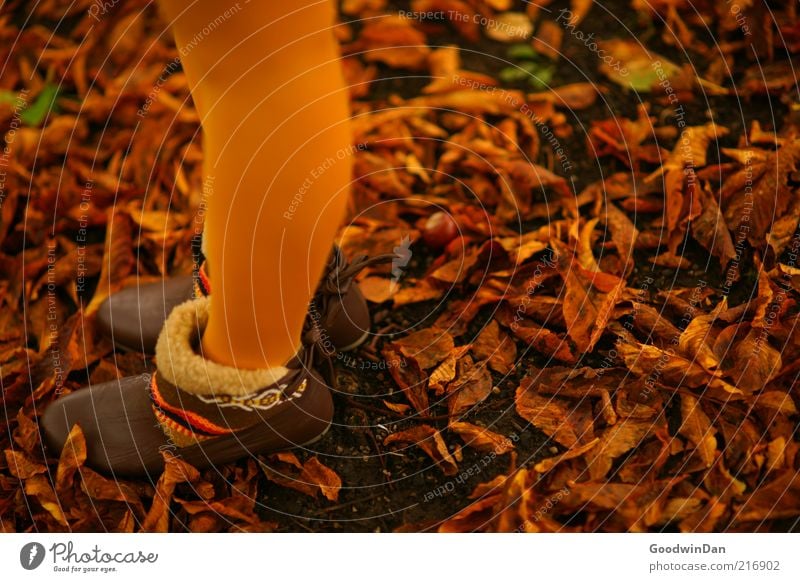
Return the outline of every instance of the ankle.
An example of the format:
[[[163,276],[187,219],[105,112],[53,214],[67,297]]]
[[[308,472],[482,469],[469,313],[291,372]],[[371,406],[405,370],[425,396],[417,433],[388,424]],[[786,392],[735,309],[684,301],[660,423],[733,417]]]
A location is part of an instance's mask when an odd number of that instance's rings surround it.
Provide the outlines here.
[[[239,409],[250,400],[258,407],[265,409],[277,404],[282,388],[278,387],[291,371],[285,365],[247,368],[240,365],[232,366],[209,358],[202,345],[204,341],[200,339],[207,326],[210,300],[206,298],[196,298],[176,307],[168,317],[160,334],[156,348],[157,369],[151,378],[150,391],[154,414],[167,436],[181,448],[217,436],[228,434],[252,420],[247,413],[243,416]],[[222,409],[231,406],[232,413]],[[237,357],[236,364],[242,364]]]
[[[271,346],[267,346],[262,349],[255,342],[245,349],[226,339],[222,342],[216,341],[216,333],[209,333],[207,328],[201,339],[200,350],[204,358],[222,365],[234,368],[250,370],[255,370],[280,367],[284,366],[298,354],[302,346],[299,340],[294,347],[292,344],[275,346],[273,341]]]

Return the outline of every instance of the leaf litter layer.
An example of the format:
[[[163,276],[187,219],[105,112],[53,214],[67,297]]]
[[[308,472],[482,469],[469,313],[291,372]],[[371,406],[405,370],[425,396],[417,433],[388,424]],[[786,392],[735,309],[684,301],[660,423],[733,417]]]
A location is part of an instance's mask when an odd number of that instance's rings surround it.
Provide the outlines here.
[[[0,159],[0,383],[4,413],[0,423],[0,530],[24,531],[784,531],[796,529],[800,506],[798,442],[798,209],[798,96],[794,72],[800,28],[794,4],[683,2],[540,2],[528,5],[508,0],[344,0],[337,30],[352,98],[355,175],[350,216],[339,240],[347,255],[409,250],[408,265],[365,272],[359,284],[372,304],[374,338],[356,353],[335,355],[340,387],[334,428],[314,449],[256,458],[201,473],[165,450],[165,474],[155,483],[115,480],[88,469],[83,435],[76,427],[60,459],[45,455],[35,420],[52,400],[84,385],[148,371],[151,363],[138,354],[116,354],[95,328],[96,307],[110,294],[139,278],[190,272],[203,196],[199,123],[172,46],[155,11],[140,2],[122,2],[100,20],[90,17],[88,1],[73,4],[65,21],[62,1],[36,4],[5,3],[0,20],[4,68],[0,80],[0,125],[7,147]]]

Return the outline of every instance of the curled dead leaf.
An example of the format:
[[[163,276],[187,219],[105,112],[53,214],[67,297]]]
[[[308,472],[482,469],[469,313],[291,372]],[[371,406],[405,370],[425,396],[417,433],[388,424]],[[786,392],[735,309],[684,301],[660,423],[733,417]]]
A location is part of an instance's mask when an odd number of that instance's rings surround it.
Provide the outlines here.
[[[493,452],[499,455],[505,454],[515,449],[512,439],[504,436],[482,427],[466,422],[451,422],[448,427],[452,431],[461,436],[467,446],[474,448],[482,452]]]
[[[427,425],[420,425],[404,431],[388,435],[384,440],[384,445],[398,444],[411,444],[420,447],[435,463],[442,471],[446,475],[454,475],[459,470],[455,460],[447,449],[447,446],[439,431]]]

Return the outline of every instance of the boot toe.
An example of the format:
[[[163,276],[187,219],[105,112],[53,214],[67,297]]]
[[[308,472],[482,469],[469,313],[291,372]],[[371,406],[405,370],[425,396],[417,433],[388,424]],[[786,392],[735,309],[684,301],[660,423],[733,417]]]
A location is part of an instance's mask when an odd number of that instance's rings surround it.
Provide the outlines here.
[[[129,377],[79,390],[51,403],[40,420],[44,442],[53,455],[59,456],[74,425],[80,425],[86,441],[87,465],[103,473],[116,477],[156,479],[165,466],[160,452],[167,449],[199,469],[229,463],[239,459],[304,445],[325,433],[333,417],[333,405],[329,388],[313,373],[301,398],[277,407],[264,414],[261,421],[239,433],[186,447],[177,447],[165,434],[154,415],[148,390],[149,379],[147,375]]]
[[[59,455],[73,426],[77,424],[82,430],[87,444],[87,464],[103,473],[124,477],[156,476],[163,468],[163,460],[159,451],[168,444],[166,436],[159,426],[152,411],[148,391],[148,377],[144,375],[108,382],[80,390],[61,398],[49,405],[40,422],[45,443],[54,455]]]
[[[158,336],[168,315],[176,306],[192,297],[193,289],[193,276],[187,275],[168,279],[161,282],[133,285],[113,294],[100,305],[97,314],[97,324],[102,333],[113,340],[116,346],[122,349],[150,354],[154,353]]]
[[[348,291],[335,299],[340,303],[339,309],[325,322],[324,327],[335,349],[342,352],[350,351],[358,347],[367,339],[371,325],[371,317],[366,300],[357,285],[352,285]]]

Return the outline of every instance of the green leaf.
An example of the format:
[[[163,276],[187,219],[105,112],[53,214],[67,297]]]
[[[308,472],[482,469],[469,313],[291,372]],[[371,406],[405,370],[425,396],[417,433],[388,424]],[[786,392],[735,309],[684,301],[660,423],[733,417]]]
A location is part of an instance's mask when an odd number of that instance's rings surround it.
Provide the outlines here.
[[[540,55],[534,50],[530,44],[520,43],[509,46],[506,54],[509,59],[516,60],[537,59]]]
[[[499,76],[500,80],[506,83],[514,83],[522,81],[527,81],[530,86],[536,89],[541,90],[546,89],[549,85],[555,72],[555,68],[552,64],[546,65],[529,61],[524,61],[515,66],[505,68],[500,71]]]
[[[550,86],[556,68],[552,66],[546,67],[539,67],[536,71],[532,71],[531,76],[528,77],[528,82],[530,87],[535,90],[545,90]]]
[[[22,112],[20,118],[24,124],[31,126],[36,126],[40,125],[50,112],[55,110],[55,102],[58,96],[58,88],[54,85],[47,83],[37,97],[35,101]]]
[[[503,68],[499,73],[499,79],[505,83],[515,83],[524,80],[529,77],[530,73],[524,69],[515,66]]]
[[[638,92],[650,92],[658,83],[663,82],[669,85],[681,76],[682,72],[681,67],[662,56],[646,50],[639,42],[625,39],[612,39],[607,41],[598,41],[598,46],[606,52],[606,60],[599,62],[599,71],[605,75],[613,82],[623,87],[629,87]]]
[[[0,93],[0,102],[5,104],[14,105],[19,97],[19,94],[11,91],[6,90],[2,90]]]

